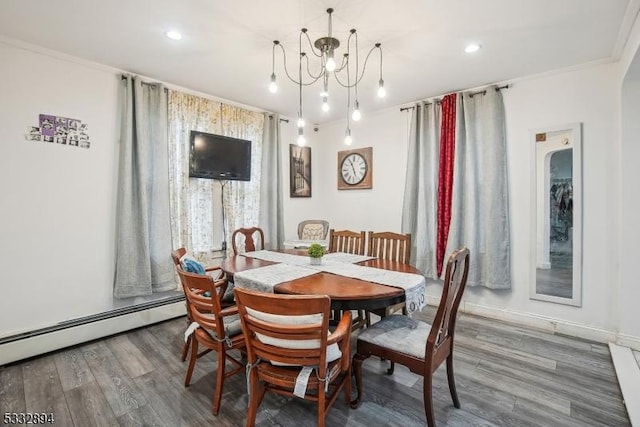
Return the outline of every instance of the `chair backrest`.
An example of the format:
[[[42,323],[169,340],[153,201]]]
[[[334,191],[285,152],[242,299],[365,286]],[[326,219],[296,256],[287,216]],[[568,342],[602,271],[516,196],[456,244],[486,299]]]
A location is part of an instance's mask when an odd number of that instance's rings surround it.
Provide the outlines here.
[[[368,248],[367,255],[382,259],[401,262],[401,263],[410,264],[411,244],[411,234],[401,234],[390,232],[375,232],[369,231],[368,236]]]
[[[325,378],[327,356],[327,342],[329,322],[330,298],[325,295],[281,295],[236,288],[235,293],[238,310],[246,340],[249,363],[254,364],[258,359],[287,365],[318,366],[320,378]]]
[[[325,220],[306,220],[298,223],[298,238],[302,240],[322,240],[326,239],[328,234],[329,228],[329,222]]]
[[[232,235],[232,248],[235,255],[246,252],[251,252],[256,250],[265,248],[264,239],[264,233],[262,229],[257,227],[252,227],[248,228],[241,228],[234,231]]]
[[[330,233],[329,252],[341,252],[360,255],[364,255],[365,251],[365,243],[366,235],[365,231],[357,232],[347,230],[337,231],[331,228]]]
[[[182,268],[182,266],[180,260],[186,253],[187,252],[186,248],[182,247],[175,250],[171,252],[171,256],[176,267]]]
[[[466,285],[469,267],[469,250],[464,247],[453,252],[448,259],[446,269],[443,289],[440,302],[427,340],[425,358],[428,359],[431,357],[435,359],[434,368],[437,368],[439,363],[437,355],[439,349],[441,348],[445,354],[449,354],[454,336],[456,318],[461,299]]]
[[[197,322],[202,327],[211,331],[215,331],[218,337],[221,338],[225,336],[224,325],[221,315],[220,294],[226,286],[226,279],[216,280],[207,275],[201,275],[187,272],[179,268],[177,268],[187,301],[189,309],[189,315],[192,321]],[[209,296],[204,295],[208,290]]]

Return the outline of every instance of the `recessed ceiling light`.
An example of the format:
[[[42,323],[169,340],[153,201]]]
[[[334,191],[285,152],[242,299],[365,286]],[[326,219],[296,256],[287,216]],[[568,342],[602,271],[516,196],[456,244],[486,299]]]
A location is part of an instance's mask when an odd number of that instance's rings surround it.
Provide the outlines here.
[[[171,30],[173,31],[167,31],[166,34],[167,37],[173,40],[180,40],[182,39],[182,35],[180,32]]]
[[[472,43],[468,45],[467,45],[464,50],[467,53],[471,53],[475,52],[479,50],[481,46],[478,44]]]

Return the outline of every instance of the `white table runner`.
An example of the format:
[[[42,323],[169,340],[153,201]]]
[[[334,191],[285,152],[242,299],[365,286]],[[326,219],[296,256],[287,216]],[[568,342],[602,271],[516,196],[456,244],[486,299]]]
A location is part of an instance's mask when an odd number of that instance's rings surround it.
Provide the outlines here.
[[[234,282],[236,286],[267,292],[273,292],[273,287],[281,283],[312,275],[318,272],[325,272],[380,284],[402,288],[405,292],[407,310],[410,312],[419,311],[426,305],[426,282],[424,276],[417,274],[393,271],[352,264],[359,262],[376,258],[372,257],[342,253],[333,253],[325,255],[321,265],[310,265],[308,256],[303,256],[262,250],[243,254],[245,256],[280,263],[239,272],[234,275]]]
[[[318,267],[310,265],[310,258],[309,256],[284,253],[265,250],[260,250],[241,254],[244,256],[272,262],[286,263],[292,265],[307,266],[311,268]],[[347,263],[357,263],[368,260],[375,259],[375,257],[337,252],[324,255],[322,261],[323,264]]]
[[[290,264],[280,263],[239,272],[234,274],[234,286],[265,292],[273,292],[273,287],[281,283],[312,275],[318,273],[318,271]]]

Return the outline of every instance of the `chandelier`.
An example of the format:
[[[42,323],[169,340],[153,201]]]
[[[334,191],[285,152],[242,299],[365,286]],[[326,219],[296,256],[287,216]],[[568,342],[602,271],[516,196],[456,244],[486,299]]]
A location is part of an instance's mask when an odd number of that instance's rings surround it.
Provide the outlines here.
[[[330,108],[330,93],[329,88],[330,74],[334,79],[338,86],[347,89],[347,111],[346,115],[347,123],[344,142],[347,146],[352,144],[351,130],[350,126],[351,120],[359,121],[361,117],[358,95],[358,86],[364,75],[368,60],[375,49],[379,50],[379,68],[380,72],[377,93],[380,98],[385,96],[384,82],[382,76],[382,53],[381,44],[377,43],[368,51],[361,70],[358,51],[358,37],[356,29],[351,29],[346,43],[346,51],[343,55],[339,66],[336,57],[336,50],[340,45],[340,41],[332,36],[332,18],[333,8],[328,8],[328,31],[327,36],[319,38],[312,44],[307,28],[301,28],[299,38],[297,79],[291,76],[287,67],[286,52],[282,44],[277,40],[273,40],[272,55],[272,67],[271,82],[269,88],[271,93],[276,93],[278,88],[275,70],[275,63],[276,49],[280,49],[282,53],[284,72],[288,79],[298,86],[299,92],[299,104],[297,122],[298,131],[297,144],[303,146],[307,143],[304,135],[305,121],[303,109],[303,88],[319,82],[324,86],[321,93],[322,101],[322,111],[327,112]],[[303,43],[306,49],[307,41],[309,50],[313,56],[317,58],[318,63],[314,65],[310,64],[311,60],[309,55],[303,49]],[[353,89],[355,102],[351,103],[351,93]],[[352,44],[354,52],[352,56]]]

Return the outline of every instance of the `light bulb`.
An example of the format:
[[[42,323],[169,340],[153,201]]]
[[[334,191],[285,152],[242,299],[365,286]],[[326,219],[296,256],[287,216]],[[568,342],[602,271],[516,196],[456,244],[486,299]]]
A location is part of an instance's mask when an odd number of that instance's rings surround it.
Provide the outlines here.
[[[303,146],[306,144],[306,140],[304,136],[304,131],[302,127],[301,126],[298,130],[298,134],[297,143],[298,146]]]
[[[359,105],[358,101],[355,101],[353,113],[352,111],[352,119],[355,121],[359,121],[361,118],[361,113],[359,109]]]
[[[303,128],[305,126],[305,122],[303,117],[301,116],[299,116],[297,122],[297,127],[299,128]]]
[[[350,145],[352,144],[353,140],[351,136],[351,132],[349,128],[346,129],[345,135],[344,144],[349,146]]]
[[[329,55],[328,53],[327,60],[325,66],[325,67],[328,72],[332,72],[335,71],[336,67],[336,63],[333,57],[333,53],[332,51]]]
[[[180,40],[182,39],[182,35],[180,32],[173,30],[169,31],[168,31],[165,33],[167,37],[173,40]]]
[[[322,110],[324,112],[328,112],[330,108],[327,97],[323,97]]]
[[[276,81],[276,77],[274,73],[272,73],[271,78],[271,82],[269,88],[270,92],[272,93],[276,93],[278,89],[278,87]]]
[[[378,96],[378,97],[382,98],[385,97],[386,93],[386,91],[384,87],[384,83],[383,79],[380,79],[379,82],[379,87],[377,92]]]
[[[464,50],[467,53],[471,53],[476,52],[482,47],[478,44],[473,43],[468,45],[467,45]]]

